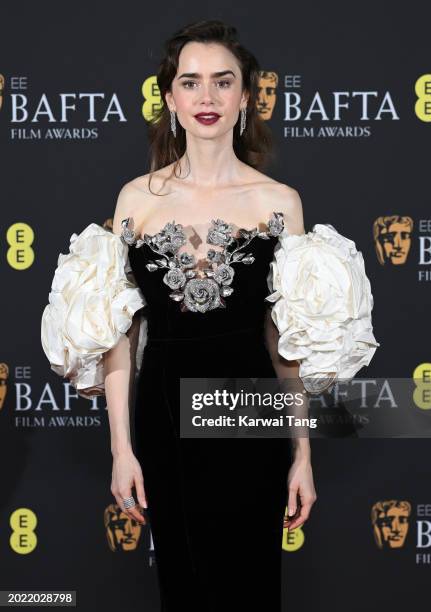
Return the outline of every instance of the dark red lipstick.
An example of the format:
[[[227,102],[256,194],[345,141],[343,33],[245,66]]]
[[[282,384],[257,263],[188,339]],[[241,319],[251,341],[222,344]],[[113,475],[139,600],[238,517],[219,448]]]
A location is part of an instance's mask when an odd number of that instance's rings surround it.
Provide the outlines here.
[[[195,117],[199,122],[205,125],[211,125],[215,123],[219,118],[221,116],[216,113],[211,112],[207,113],[201,112],[203,113],[198,113]]]

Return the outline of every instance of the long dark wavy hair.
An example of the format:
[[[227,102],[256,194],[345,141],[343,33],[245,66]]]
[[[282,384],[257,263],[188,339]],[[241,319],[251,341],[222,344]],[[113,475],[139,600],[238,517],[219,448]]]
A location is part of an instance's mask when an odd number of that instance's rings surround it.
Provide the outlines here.
[[[260,67],[255,56],[238,41],[236,28],[218,20],[206,20],[192,23],[179,30],[165,42],[165,56],[160,63],[157,75],[157,80],[162,102],[161,108],[157,109],[148,125],[149,131],[150,180],[149,185],[150,192],[151,173],[174,162],[173,173],[175,173],[178,166],[179,158],[186,153],[186,136],[184,128],[177,122],[176,138],[170,129],[170,115],[168,105],[164,102],[166,93],[171,90],[171,84],[177,72],[180,53],[185,44],[189,42],[218,43],[224,45],[237,59],[242,73],[243,87],[249,94],[246,112],[246,129],[240,137],[239,120],[233,128],[233,149],[238,158],[252,167],[259,170],[265,169],[273,157],[273,139],[271,130],[257,113],[257,104]]]

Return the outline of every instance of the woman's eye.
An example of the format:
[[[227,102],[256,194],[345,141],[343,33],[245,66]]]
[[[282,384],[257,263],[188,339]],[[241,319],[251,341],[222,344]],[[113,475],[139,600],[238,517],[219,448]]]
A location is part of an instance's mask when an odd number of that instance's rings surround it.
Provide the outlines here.
[[[217,82],[218,84],[222,89],[230,87],[231,83],[229,80],[221,80]],[[197,85],[197,83],[193,81],[185,81],[183,82],[183,86],[187,89],[192,89],[194,85]]]

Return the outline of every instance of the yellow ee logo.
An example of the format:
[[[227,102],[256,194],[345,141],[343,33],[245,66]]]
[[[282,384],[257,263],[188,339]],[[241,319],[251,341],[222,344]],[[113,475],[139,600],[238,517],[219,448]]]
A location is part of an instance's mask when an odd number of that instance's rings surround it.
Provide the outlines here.
[[[413,395],[414,404],[419,408],[426,410],[431,409],[431,363],[423,363],[416,367],[413,374],[415,389]]]
[[[6,237],[9,248],[7,252],[7,260],[10,266],[17,270],[23,270],[28,268],[33,264],[34,258],[34,251],[31,246],[34,240],[34,233],[32,228],[26,223],[22,222],[18,222],[9,227]]]
[[[37,537],[34,531],[37,524],[37,519],[35,514],[30,508],[19,508],[13,512],[10,518],[10,525],[13,531],[10,537],[10,546],[16,553],[23,554],[27,554],[33,551],[37,544]]]
[[[295,551],[302,547],[305,539],[304,533],[301,525],[290,532],[288,528],[283,528],[282,549],[286,551],[291,552]]]
[[[144,80],[142,87],[142,95],[145,101],[142,106],[142,114],[145,119],[149,122],[153,120],[154,116],[154,111],[161,109],[163,103],[161,99],[160,90],[157,83],[157,77],[153,75]]]
[[[418,98],[415,104],[415,113],[419,119],[425,122],[431,122],[431,74],[425,74],[418,78],[415,84],[415,92]]]

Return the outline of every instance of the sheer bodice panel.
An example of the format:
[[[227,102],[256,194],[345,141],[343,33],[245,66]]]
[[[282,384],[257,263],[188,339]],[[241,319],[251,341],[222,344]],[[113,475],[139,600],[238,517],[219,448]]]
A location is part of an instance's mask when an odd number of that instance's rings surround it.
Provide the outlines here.
[[[179,257],[189,255],[195,263],[194,268],[198,273],[199,277],[203,277],[205,269],[212,268],[216,265],[218,254],[222,254],[226,237],[231,236],[234,241],[239,241],[241,232],[251,232],[255,229],[264,233],[268,230],[265,223],[260,223],[254,228],[247,229],[239,226],[234,223],[228,223],[218,218],[205,223],[195,223],[186,225],[177,223],[173,220],[165,224],[163,230],[155,234],[143,233],[137,238],[143,241],[146,237],[153,238],[159,235],[158,245],[162,251],[167,242],[173,241],[176,243],[175,252]],[[236,242],[235,246],[239,246],[240,242]]]

